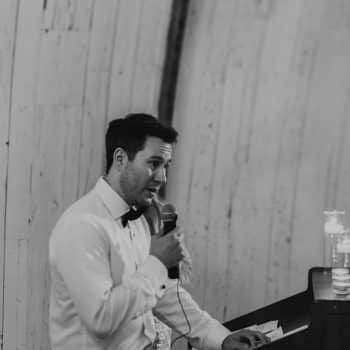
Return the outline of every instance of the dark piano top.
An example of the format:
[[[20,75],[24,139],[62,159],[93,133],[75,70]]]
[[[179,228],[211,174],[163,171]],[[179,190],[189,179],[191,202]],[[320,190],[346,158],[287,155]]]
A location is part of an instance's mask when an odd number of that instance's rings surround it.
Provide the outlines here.
[[[223,324],[231,330],[243,328],[255,324],[260,324],[270,320],[278,320],[286,336],[263,347],[260,349],[273,350],[339,350],[350,349],[350,309],[349,296],[345,296],[334,293],[332,285],[332,275],[331,268],[315,267],[309,270],[308,279],[308,286],[306,290],[302,292],[226,322]]]

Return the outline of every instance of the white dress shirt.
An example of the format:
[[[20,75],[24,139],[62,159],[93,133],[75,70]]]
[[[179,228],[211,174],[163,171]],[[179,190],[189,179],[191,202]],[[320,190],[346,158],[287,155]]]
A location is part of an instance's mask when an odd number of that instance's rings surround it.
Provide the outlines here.
[[[54,228],[50,239],[49,256],[51,279],[50,312],[50,338],[52,350],[141,350],[152,344],[156,336],[152,311],[159,319],[180,333],[187,334],[189,329],[178,299],[176,281],[168,279],[166,268],[160,260],[149,254],[150,242],[150,234],[146,219],[142,216],[123,227],[121,223],[121,216],[129,210],[128,204],[100,177],[94,189],[71,206],[62,216]],[[180,297],[191,326],[191,330],[187,337],[195,348],[208,350],[219,350],[223,340],[230,332],[199,307],[185,290],[180,287]]]

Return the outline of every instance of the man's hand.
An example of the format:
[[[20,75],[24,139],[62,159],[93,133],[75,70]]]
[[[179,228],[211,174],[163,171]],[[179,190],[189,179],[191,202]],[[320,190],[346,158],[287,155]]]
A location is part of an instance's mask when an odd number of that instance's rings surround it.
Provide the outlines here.
[[[241,350],[254,349],[270,342],[269,338],[260,332],[248,330],[243,329],[238,331],[231,334],[225,338],[222,344],[222,350]]]
[[[153,235],[151,239],[150,254],[156,256],[167,268],[175,266],[186,256],[186,249],[183,244],[183,235],[184,229],[177,227],[165,235],[160,237],[154,236]]]

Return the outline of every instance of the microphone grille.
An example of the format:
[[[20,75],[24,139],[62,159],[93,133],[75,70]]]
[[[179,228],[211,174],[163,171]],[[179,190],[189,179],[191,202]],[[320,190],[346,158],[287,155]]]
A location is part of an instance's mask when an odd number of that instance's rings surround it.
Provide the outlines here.
[[[176,213],[176,209],[175,206],[170,203],[165,203],[162,207],[161,211],[167,213]]]
[[[161,216],[163,220],[172,220],[177,217],[177,211],[175,207],[175,206],[170,203],[165,203],[161,208]]]

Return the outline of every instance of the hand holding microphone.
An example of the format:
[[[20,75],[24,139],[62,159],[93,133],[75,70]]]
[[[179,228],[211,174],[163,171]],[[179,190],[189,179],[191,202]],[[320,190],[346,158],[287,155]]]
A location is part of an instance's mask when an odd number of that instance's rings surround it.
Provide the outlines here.
[[[172,204],[168,203],[162,205],[160,213],[161,215],[161,220],[163,224],[163,235],[169,234],[176,226],[177,217],[178,217],[176,209]],[[169,278],[174,279],[179,278],[179,266],[177,265],[168,269],[168,274]],[[180,242],[182,241],[182,237],[178,236],[177,236]]]
[[[183,249],[182,239],[183,235],[183,228],[177,227],[166,235],[162,236],[152,236],[151,241],[150,254],[155,256],[169,269],[176,267],[177,265],[185,256]]]
[[[189,283],[192,270],[192,262],[189,253],[184,244],[184,230],[180,228],[176,227],[176,223],[178,215],[175,207],[169,203],[165,203],[160,208],[160,216],[162,223],[162,233],[161,231],[162,238],[157,238],[160,240],[164,239],[167,236],[171,235],[177,240],[177,244],[175,244],[174,251],[167,257],[170,258],[174,254],[176,254],[178,249],[180,249],[180,254],[181,258],[173,265],[169,265],[165,264],[168,268],[168,272],[169,278],[175,279],[179,277],[182,283]],[[165,242],[164,249],[166,244],[170,242]],[[163,244],[162,240],[161,242],[157,242]],[[164,262],[165,262],[161,259],[160,260]]]

